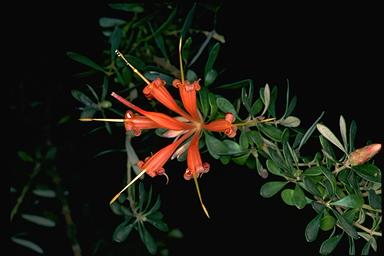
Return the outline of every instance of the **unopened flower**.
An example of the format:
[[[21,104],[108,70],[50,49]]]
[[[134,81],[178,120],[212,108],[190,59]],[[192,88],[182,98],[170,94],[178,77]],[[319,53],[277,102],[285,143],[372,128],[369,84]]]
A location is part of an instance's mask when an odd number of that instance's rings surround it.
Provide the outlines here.
[[[346,161],[346,165],[355,166],[363,164],[367,162],[368,161],[381,150],[381,144],[371,144],[358,149],[357,149],[349,154],[348,158]]]

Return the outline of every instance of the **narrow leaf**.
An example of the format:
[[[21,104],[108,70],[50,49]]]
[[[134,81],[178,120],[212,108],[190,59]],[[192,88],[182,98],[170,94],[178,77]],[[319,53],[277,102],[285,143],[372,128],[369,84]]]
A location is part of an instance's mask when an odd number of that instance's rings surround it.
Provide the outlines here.
[[[128,225],[127,224],[125,220],[124,222],[117,226],[112,236],[113,240],[120,243],[125,241],[131,232],[134,226],[134,222]]]
[[[127,3],[111,3],[107,5],[113,9],[124,11],[128,12],[141,13],[144,11],[143,5],[142,4],[134,3],[131,4]]]
[[[303,191],[298,184],[296,184],[293,195],[293,201],[295,206],[299,209],[300,209],[304,208],[306,204],[306,200],[305,195]]]
[[[349,147],[347,137],[347,129],[345,120],[343,116],[341,114],[340,117],[339,121],[340,131],[342,139],[344,146],[344,150],[345,148],[346,152]]]
[[[43,249],[38,245],[35,243],[28,240],[23,239],[14,237],[11,237],[11,240],[17,244],[18,244],[27,248],[37,253],[42,254],[44,253]]]
[[[181,30],[181,34],[182,38],[185,38],[192,24],[192,22],[194,14],[196,7],[196,3],[194,3],[192,8],[190,9],[184,22],[183,26]]]
[[[208,56],[208,59],[205,66],[204,72],[205,76],[206,76],[209,71],[213,69],[214,64],[217,58],[220,48],[220,43],[217,42],[211,49]]]
[[[32,162],[34,161],[33,157],[24,151],[18,151],[17,153],[19,157],[22,161],[28,162]]]
[[[35,215],[27,214],[22,214],[21,217],[26,220],[39,225],[47,227],[53,227],[57,224],[55,222],[48,218]]]
[[[35,189],[34,191],[33,189],[33,194],[34,194],[41,197],[48,198],[52,198],[56,197],[56,195],[55,191],[48,189]]]
[[[260,116],[263,116],[266,112],[268,109],[270,102],[270,89],[268,84],[266,84],[264,88],[262,88],[263,93],[261,94],[264,105],[264,108]]]
[[[324,137],[341,150],[347,154],[348,154],[346,150],[341,143],[337,138],[332,132],[329,128],[322,124],[317,124],[316,126],[318,130]]]
[[[323,111],[320,115],[311,126],[305,133],[301,139],[301,140],[297,149],[297,151],[300,151],[301,148],[307,141],[311,136],[315,129],[317,124],[320,120],[324,114],[324,112]]]
[[[105,73],[105,70],[99,65],[94,62],[94,61],[87,57],[77,53],[73,52],[67,52],[67,56],[72,59],[80,63],[90,67],[98,71]]]

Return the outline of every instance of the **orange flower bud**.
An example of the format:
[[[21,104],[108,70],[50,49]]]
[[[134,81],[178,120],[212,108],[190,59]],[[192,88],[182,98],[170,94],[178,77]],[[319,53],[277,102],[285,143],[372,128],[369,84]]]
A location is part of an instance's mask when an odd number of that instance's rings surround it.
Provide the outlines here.
[[[363,164],[367,162],[368,161],[381,150],[381,144],[371,144],[361,148],[354,150],[356,151],[351,152],[346,163],[346,165],[355,166]]]

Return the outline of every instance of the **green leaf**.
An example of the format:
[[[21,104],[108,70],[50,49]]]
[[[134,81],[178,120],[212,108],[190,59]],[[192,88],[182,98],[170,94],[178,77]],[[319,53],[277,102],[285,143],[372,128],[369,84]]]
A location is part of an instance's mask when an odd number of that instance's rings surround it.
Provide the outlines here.
[[[232,83],[226,84],[215,87],[217,89],[237,89],[242,88],[248,85],[253,84],[253,81],[250,79],[247,79],[239,81]]]
[[[363,232],[358,232],[358,235],[362,237],[363,239],[367,241],[367,244],[365,245],[366,247],[368,243],[376,253],[377,249],[377,242],[374,236],[371,235],[367,233]],[[369,250],[369,246],[367,249],[365,249],[367,252],[368,253],[364,255],[369,255],[368,254]],[[365,254],[361,254],[363,255]]]
[[[275,162],[270,159],[267,159],[266,164],[268,171],[273,174],[279,176],[284,176],[284,174],[281,169],[277,166]]]
[[[134,223],[132,223],[128,225],[126,221],[123,222],[117,226],[112,236],[113,240],[120,243],[125,241],[131,232],[134,226]]]
[[[318,130],[324,137],[341,150],[347,154],[348,154],[346,150],[346,149],[332,132],[329,128],[322,124],[317,124],[316,126]]]
[[[274,195],[282,189],[288,182],[286,181],[271,181],[273,182],[268,182],[263,185],[260,190],[260,195],[266,198],[272,197]]]
[[[265,107],[264,108],[261,115],[262,117],[265,114],[269,107],[270,101],[270,89],[268,84],[266,84],[264,88],[261,88],[260,93],[260,95]]]
[[[308,223],[305,229],[305,233],[306,241],[309,242],[315,241],[318,235],[318,233],[320,226],[320,219],[321,219],[323,214],[321,213],[320,213]]]
[[[205,77],[206,77],[209,71],[213,69],[214,64],[217,58],[220,48],[220,43],[216,42],[214,45],[211,49],[208,56],[208,59],[205,66],[204,73]]]
[[[340,241],[343,235],[343,232],[342,234],[331,237],[324,241],[321,245],[320,250],[319,249],[320,254],[325,255],[329,255],[336,247]]]
[[[241,146],[237,143],[231,140],[230,140],[227,139],[222,141],[226,147],[226,150],[225,154],[228,155],[237,155],[245,152],[242,150]]]
[[[111,3],[107,5],[113,9],[129,12],[140,13],[144,12],[143,4],[133,3],[132,4],[126,3]]]
[[[318,176],[322,174],[323,173],[321,167],[319,166],[314,166],[312,167],[311,167],[307,169],[303,172],[303,175],[308,176]]]
[[[150,254],[155,254],[157,251],[157,246],[156,242],[153,237],[148,231],[145,227],[144,224],[139,224],[139,232],[141,240],[142,240]]]
[[[215,118],[215,116],[217,113],[218,109],[216,101],[217,97],[216,95],[212,93],[208,93],[208,100],[210,108],[208,109],[210,109],[209,114],[209,118],[210,120]]]
[[[300,119],[294,116],[289,116],[285,118],[284,119],[279,121],[279,124],[284,126],[287,127],[297,127],[299,126],[301,121],[300,120]]]
[[[350,126],[349,137],[349,152],[352,152],[354,149],[355,140],[357,129],[356,123],[353,119]]]
[[[144,72],[144,75],[147,79],[152,81],[156,79],[156,78],[160,78],[162,80],[166,81],[166,83],[167,85],[172,84],[173,79],[174,78],[166,74],[156,71],[146,71],[148,72]]]
[[[121,41],[121,40],[123,33],[122,29],[120,27],[116,26],[110,38],[111,48],[111,57],[113,61],[116,57],[115,50],[119,49]]]
[[[22,246],[27,248],[37,253],[42,254],[44,253],[43,249],[38,245],[35,243],[28,240],[23,239],[14,237],[11,237],[11,240],[15,243]]]
[[[304,208],[307,202],[306,201],[305,195],[303,191],[299,185],[297,184],[296,184],[293,195],[293,202],[295,206],[299,209],[300,209]]]
[[[321,196],[321,194],[315,183],[312,178],[308,176],[304,176],[303,180],[305,188],[312,194],[317,196]]]
[[[175,16],[177,12],[177,8],[173,8],[172,11],[164,23],[160,25],[160,27],[153,32],[151,36],[155,38],[163,32],[171,23]],[[181,37],[184,38],[184,37],[185,36]]]
[[[356,239],[358,238],[358,235],[354,227],[347,221],[345,217],[338,213],[336,210],[332,209],[333,212],[336,217],[339,224],[344,231],[350,236]]]
[[[248,149],[249,145],[249,140],[248,136],[247,131],[242,131],[240,134],[239,141],[239,145],[240,143],[241,148],[246,149]]]
[[[182,49],[182,58],[185,64],[186,63],[188,62],[188,59],[190,55],[190,50],[192,42],[192,38],[190,37],[188,37],[183,44]],[[196,80],[197,79],[190,80],[186,79],[191,82]]]
[[[87,57],[83,55],[73,52],[67,52],[67,56],[73,60],[74,60],[80,63],[90,67],[96,70],[101,72],[106,73],[104,69],[99,65],[94,62],[94,61]]]
[[[330,205],[334,205],[339,206],[350,208],[359,208],[363,205],[364,201],[362,197],[358,195],[354,194],[343,197],[339,200],[330,203]]]
[[[253,104],[251,107],[251,111],[250,114],[254,116],[259,113],[262,109],[263,107],[263,103],[261,99],[262,98],[258,98]]]
[[[18,151],[17,153],[20,159],[25,162],[32,162],[34,161],[33,157],[26,152],[24,151]]]
[[[325,175],[331,186],[331,191],[330,191],[332,195],[335,194],[336,190],[336,180],[334,176],[330,171],[325,168],[321,166],[320,166],[322,173]]]
[[[47,227],[53,227],[57,224],[55,222],[48,218],[35,215],[27,214],[22,214],[21,217],[26,220],[39,225]]]
[[[56,196],[56,195],[55,191],[48,189],[35,189],[33,190],[33,194],[34,194],[38,196],[46,198],[55,198]]]
[[[317,124],[320,120],[324,114],[324,110],[321,114],[315,121],[311,126],[305,133],[301,139],[298,148],[297,146],[297,151],[300,151],[301,147],[306,143],[311,136],[315,129]]]
[[[213,69],[209,70],[205,75],[204,80],[204,85],[207,86],[211,85],[216,79],[218,75],[217,71]]]
[[[192,82],[192,81],[196,81],[198,79],[197,75],[193,70],[189,69],[188,69],[186,73],[186,80]]]
[[[205,141],[208,151],[211,155],[213,158],[218,159],[221,157],[218,155],[222,155],[227,153],[227,146],[221,141],[213,136],[208,134],[209,133],[205,133]]]
[[[200,91],[199,96],[200,109],[204,118],[208,115],[209,108],[209,104],[208,93],[209,93],[207,89],[204,88],[206,87],[202,87]]]
[[[161,231],[166,232],[170,229],[169,228],[167,224],[161,220],[148,218],[147,221],[153,225],[155,227]]]
[[[365,164],[357,166],[355,166],[352,168],[356,174],[366,180],[377,183],[381,183],[381,173],[380,169],[376,166],[372,164],[368,163]]]
[[[261,124],[258,126],[261,131],[267,136],[271,139],[275,141],[280,142],[282,141],[282,131],[278,128],[272,125],[265,124]]]
[[[369,255],[370,248],[371,246],[370,247],[370,243],[369,241],[367,242],[366,243],[362,249],[361,254],[363,256]]]
[[[176,228],[172,229],[172,230],[168,232],[168,236],[172,238],[180,239],[183,238],[183,234],[180,229]]]
[[[121,25],[125,24],[126,22],[125,20],[114,18],[105,17],[101,17],[99,20],[99,25],[103,28],[110,28]]]
[[[349,255],[356,255],[355,243],[353,238],[349,237],[348,236],[349,244]]]
[[[340,116],[339,122],[340,130],[340,131],[344,147],[345,151],[346,149],[346,152],[349,147],[347,137],[347,129],[345,120],[343,116],[341,114]]]
[[[253,101],[254,87],[253,83],[254,82],[250,83],[248,91],[246,87],[243,87],[241,91],[241,100],[243,104],[248,112],[249,113],[251,113],[252,99]]]
[[[369,204],[372,208],[377,209],[381,209],[382,203],[381,204],[382,200],[381,197],[375,193],[376,192],[372,189],[371,188],[368,192],[368,196]]]
[[[234,107],[230,101],[223,97],[217,97],[216,101],[217,105],[217,106],[222,112],[227,113],[231,113],[236,117],[238,118],[237,113]]]
[[[284,189],[281,193],[281,197],[284,202],[288,205],[292,206],[296,205],[294,203],[293,194],[294,196],[294,190],[292,189]]]
[[[333,229],[336,223],[336,220],[332,215],[326,214],[321,218],[320,225],[321,230],[325,231],[329,231],[329,230]]]
[[[278,87],[274,86],[270,94],[270,101],[268,109],[268,114],[273,117],[276,116],[275,109],[276,102],[277,96],[277,88]]]
[[[155,35],[155,33],[152,28],[152,26],[150,26],[152,34],[152,35],[154,38],[157,46],[160,50],[164,58],[169,59],[165,45],[163,34],[159,33]]]
[[[192,24],[192,22],[194,14],[196,7],[197,4],[195,2],[192,7],[189,11],[183,25],[181,30],[181,34],[182,38],[185,38]]]
[[[246,153],[242,155],[235,157],[232,158],[232,161],[237,164],[240,165],[244,165],[246,162],[251,153],[249,152],[247,153]]]
[[[262,136],[261,136],[259,131],[252,130],[249,134],[249,137],[253,143],[255,143],[257,148],[260,150],[262,150],[264,144]]]

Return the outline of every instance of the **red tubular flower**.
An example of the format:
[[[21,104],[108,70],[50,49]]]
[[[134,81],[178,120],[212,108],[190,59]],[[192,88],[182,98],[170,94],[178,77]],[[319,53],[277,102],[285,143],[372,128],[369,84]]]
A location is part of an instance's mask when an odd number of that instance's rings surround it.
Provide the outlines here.
[[[163,148],[150,157],[147,157],[144,161],[140,161],[136,164],[141,170],[145,170],[148,175],[152,177],[155,177],[156,175],[160,175],[164,174],[165,171],[163,167],[165,163],[166,163],[173,153],[181,143],[187,139],[191,134],[191,132],[185,134],[180,138],[167,146]]]
[[[208,172],[209,170],[210,165],[207,163],[202,163],[202,162],[199,149],[199,143],[200,133],[196,132],[193,137],[189,146],[187,154],[187,163],[188,167],[185,172],[184,175],[184,179],[189,180],[195,175],[198,177],[200,174]]]
[[[200,90],[199,80],[193,82],[192,84],[185,80],[183,84],[179,79],[175,79],[172,84],[173,84],[173,86],[179,89],[180,96],[182,100],[184,107],[194,120],[199,121],[201,120],[200,116],[198,113],[196,99],[196,91]]]
[[[113,92],[111,95],[114,97],[119,101],[130,108],[150,119],[159,125],[159,127],[160,127],[172,130],[188,130],[194,127],[186,123],[180,121],[167,115],[161,113],[155,112],[146,111],[138,107],[117,94]]]
[[[222,119],[216,120],[204,125],[204,128],[211,131],[220,132],[224,132],[228,137],[232,138],[236,136],[237,127],[233,125],[232,124],[235,119],[232,113],[227,113],[225,117],[225,119]]]
[[[125,129],[128,131],[133,131],[133,132],[135,136],[139,136],[141,134],[141,130],[143,129],[147,129],[162,128],[159,124],[148,118],[147,117],[136,114],[135,115],[131,110],[127,111],[125,116],[124,123]]]
[[[188,119],[190,119],[190,116],[183,111],[177,104],[165,86],[166,82],[165,81],[160,79],[161,78],[156,78],[156,79],[146,86],[143,90],[144,95],[149,99],[154,98],[171,110],[175,112]]]

